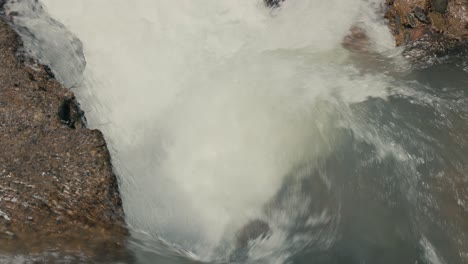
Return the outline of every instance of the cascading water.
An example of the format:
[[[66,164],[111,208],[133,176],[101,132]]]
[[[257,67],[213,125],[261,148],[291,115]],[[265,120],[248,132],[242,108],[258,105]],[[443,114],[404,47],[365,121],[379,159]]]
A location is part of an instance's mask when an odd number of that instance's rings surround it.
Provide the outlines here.
[[[418,261],[430,263],[461,263],[468,244],[459,226],[444,227],[438,197],[432,190],[444,181],[436,182],[448,174],[464,175],[467,163],[467,115],[466,96],[460,87],[467,83],[466,73],[455,66],[452,70],[460,73],[448,91],[419,82],[417,71],[410,75],[404,73],[409,68],[393,46],[393,40],[379,16],[381,0],[284,1],[278,9],[267,8],[261,0],[244,1],[136,0],[42,0],[48,13],[76,35],[83,44],[86,67],[81,75],[85,62],[76,38],[43,11],[37,11],[37,2],[24,0],[9,3],[8,10],[18,12],[14,23],[29,30],[23,36],[26,46],[33,54],[52,66],[61,81],[70,86],[77,86],[76,92],[85,111],[90,127],[101,129],[108,140],[120,185],[127,221],[133,231],[132,247],[140,262],[154,263],[157,256],[178,257],[209,262],[290,263],[345,263],[402,263]],[[369,54],[354,54],[341,46],[352,25],[360,25],[370,38]],[[249,242],[248,249],[240,248],[239,233],[246,232],[253,220],[268,224],[268,235]],[[57,32],[69,45],[59,50],[51,32]],[[466,208],[464,197],[458,197],[460,203]]]

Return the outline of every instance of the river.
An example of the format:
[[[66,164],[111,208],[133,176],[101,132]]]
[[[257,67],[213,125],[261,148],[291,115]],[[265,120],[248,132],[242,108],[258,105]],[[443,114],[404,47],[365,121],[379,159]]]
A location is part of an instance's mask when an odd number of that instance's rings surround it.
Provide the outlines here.
[[[466,53],[423,67],[413,67],[396,46],[383,20],[381,0],[287,0],[278,8],[267,8],[262,0],[199,0],[49,0],[35,1],[23,0],[9,3],[7,8],[18,13],[15,23],[30,32],[22,35],[28,50],[51,67],[58,79],[76,93],[91,128],[101,129],[107,139],[120,186],[126,217],[132,236],[128,245],[139,263],[468,263],[468,70]],[[364,29],[370,37],[366,53],[354,52],[343,47],[342,42],[354,24]],[[240,246],[240,234],[254,221],[266,224],[268,231]]]

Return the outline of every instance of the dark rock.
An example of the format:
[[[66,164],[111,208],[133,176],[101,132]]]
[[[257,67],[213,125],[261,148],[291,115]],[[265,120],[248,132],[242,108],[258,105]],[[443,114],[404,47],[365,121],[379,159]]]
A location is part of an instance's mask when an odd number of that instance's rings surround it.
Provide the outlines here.
[[[273,8],[278,7],[280,6],[281,2],[285,1],[283,0],[264,0],[266,6],[271,7]]]
[[[398,15],[396,15],[394,19],[395,27],[395,33],[396,35],[400,34],[400,29],[401,23],[400,16]]]
[[[44,69],[49,77],[52,79],[55,79],[55,75],[52,70],[49,66],[46,65],[45,64]]]
[[[446,13],[448,4],[448,0],[431,0],[431,7],[434,12],[443,13],[441,14]]]
[[[413,10],[413,12],[415,17],[421,22],[427,24],[429,23],[429,21],[423,9],[418,6]]]
[[[84,127],[84,121],[83,123],[84,116],[84,112],[80,109],[78,104],[75,98],[66,98],[61,105],[58,112],[59,117],[63,123],[67,124],[70,128],[74,129],[78,126],[80,127]]]
[[[416,27],[416,24],[414,16],[411,14],[407,14],[407,18],[409,22],[407,25],[407,26],[412,28]]]

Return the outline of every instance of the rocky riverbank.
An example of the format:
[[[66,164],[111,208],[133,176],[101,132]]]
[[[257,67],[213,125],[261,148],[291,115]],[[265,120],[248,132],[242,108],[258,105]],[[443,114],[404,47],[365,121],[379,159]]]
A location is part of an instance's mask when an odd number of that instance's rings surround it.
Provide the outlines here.
[[[468,40],[468,0],[386,0],[386,4],[388,9],[385,15],[389,22],[389,26],[395,36],[396,44],[399,45],[411,44],[420,41],[430,41],[438,43],[445,40],[445,47],[448,48],[460,42]]]
[[[30,255],[46,251],[65,252],[69,255],[96,258],[115,258],[127,257],[125,243],[128,233],[125,227],[124,216],[116,177],[113,172],[108,149],[100,131],[87,129],[83,121],[83,117],[73,93],[57,82],[48,68],[37,63],[20,52],[21,40],[5,21],[0,20],[0,193],[0,255],[23,254]]]
[[[394,36],[395,40],[397,46],[405,46],[405,55],[417,63],[433,62],[450,54],[457,54],[461,52],[466,52],[468,45],[468,0],[386,0],[386,12],[385,17],[388,21],[389,28]]]

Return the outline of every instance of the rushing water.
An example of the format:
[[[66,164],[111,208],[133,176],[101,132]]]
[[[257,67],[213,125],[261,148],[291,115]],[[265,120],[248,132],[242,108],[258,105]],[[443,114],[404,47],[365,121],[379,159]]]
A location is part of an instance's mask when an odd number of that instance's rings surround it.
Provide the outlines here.
[[[382,18],[381,0],[287,0],[277,9],[267,8],[261,0],[177,0],[43,0],[44,10],[37,1],[17,0],[9,3],[6,9],[17,12],[15,22],[30,53],[52,67],[58,79],[75,90],[85,111],[89,126],[103,131],[109,143],[132,236],[129,245],[139,263],[196,263],[200,262],[283,263],[468,263],[468,75],[465,57],[453,58],[424,69],[413,69],[396,48]],[[342,42],[353,24],[365,29],[370,39],[367,53],[355,53],[342,47]],[[256,221],[269,225],[268,234],[240,245],[240,234]]]

